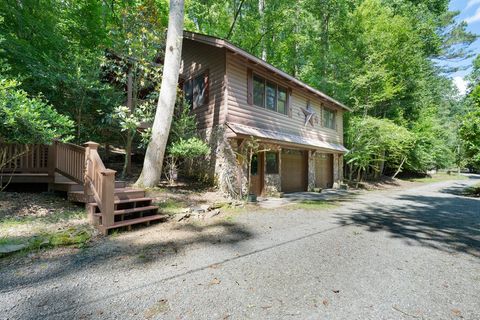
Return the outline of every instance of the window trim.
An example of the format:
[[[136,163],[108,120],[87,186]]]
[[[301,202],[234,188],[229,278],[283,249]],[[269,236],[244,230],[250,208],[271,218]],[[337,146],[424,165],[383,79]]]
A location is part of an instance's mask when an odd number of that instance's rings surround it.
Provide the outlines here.
[[[265,173],[268,174],[278,174],[280,173],[279,166],[279,152],[277,151],[268,151],[266,152],[265,153]],[[275,157],[275,170],[271,171],[269,171],[268,162],[268,154],[273,154]]]
[[[337,131],[337,110],[332,109],[324,106],[322,106],[322,117],[321,126],[324,128]],[[333,127],[327,126],[325,124],[326,119],[325,115],[326,111],[331,112],[333,115]]]
[[[192,101],[190,105],[189,103],[189,108],[192,110],[203,107],[209,104],[210,94],[210,78],[209,69],[205,69],[205,70],[200,71],[193,74],[191,76],[181,80],[181,89],[183,93],[186,102],[187,102],[186,97],[185,86],[187,82],[191,82],[191,89]],[[203,75],[203,79],[207,78],[206,87],[206,97],[204,100],[203,104],[194,106],[193,96],[194,82],[194,81]]]
[[[289,87],[278,84],[278,83],[256,73],[252,69],[248,69],[247,74],[247,100],[249,105],[259,108],[278,113],[279,114],[291,117],[290,106],[290,101],[291,91]],[[264,88],[263,100],[264,100],[263,106],[255,104],[255,96],[254,92],[255,88],[254,82],[255,78],[263,80]],[[269,84],[275,86],[275,99],[274,103],[275,105],[275,109],[271,109],[267,107],[267,88]],[[279,89],[283,89],[286,95],[285,104],[285,109],[283,113],[278,110]]]

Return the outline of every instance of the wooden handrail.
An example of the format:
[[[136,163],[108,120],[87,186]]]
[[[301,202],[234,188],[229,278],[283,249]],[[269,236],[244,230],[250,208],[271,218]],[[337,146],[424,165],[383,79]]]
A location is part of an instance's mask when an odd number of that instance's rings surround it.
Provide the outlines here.
[[[86,197],[93,196],[101,212],[102,218],[102,227],[106,228],[114,224],[114,204],[115,182],[115,175],[116,171],[108,169],[106,169],[98,153],[98,144],[93,142],[87,142],[86,144],[85,159],[86,167],[84,181],[84,189]]]

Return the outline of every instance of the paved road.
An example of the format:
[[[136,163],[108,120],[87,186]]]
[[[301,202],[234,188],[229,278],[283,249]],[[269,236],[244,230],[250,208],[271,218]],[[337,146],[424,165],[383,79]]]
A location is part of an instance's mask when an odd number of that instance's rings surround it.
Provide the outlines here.
[[[24,265],[14,265],[0,270],[0,319],[241,319],[480,319],[480,200],[454,195],[462,187],[480,181],[469,180],[437,183],[402,191],[374,192],[362,194],[327,212],[274,210],[269,212],[244,214],[231,221],[220,220],[213,226],[185,225],[178,228],[187,228],[199,235],[193,239],[166,243],[148,243],[148,233],[141,234],[148,245],[130,245],[128,253],[111,243],[129,241],[121,237],[112,239],[109,246],[94,248],[68,258],[53,257]]]

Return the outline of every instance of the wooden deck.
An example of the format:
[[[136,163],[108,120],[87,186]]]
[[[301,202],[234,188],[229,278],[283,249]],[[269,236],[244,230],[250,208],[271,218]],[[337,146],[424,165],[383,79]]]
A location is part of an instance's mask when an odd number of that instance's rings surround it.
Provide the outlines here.
[[[0,175],[0,185],[10,183],[35,184],[48,184],[49,190],[65,192],[69,201],[85,203],[89,221],[100,230],[103,234],[107,235],[109,230],[126,227],[130,229],[132,225],[141,224],[149,225],[153,221],[166,220],[166,215],[158,214],[158,207],[152,204],[153,199],[146,197],[144,189],[128,188],[125,182],[115,180],[115,170],[106,169],[97,151],[98,144],[91,142],[86,143],[86,147],[54,141],[53,145],[12,145],[0,144],[0,148],[7,151],[10,160]]]

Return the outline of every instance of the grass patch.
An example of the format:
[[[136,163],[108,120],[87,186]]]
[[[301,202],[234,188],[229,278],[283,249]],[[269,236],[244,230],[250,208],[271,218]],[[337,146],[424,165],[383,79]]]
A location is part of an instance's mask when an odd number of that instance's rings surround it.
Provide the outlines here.
[[[83,248],[89,243],[94,233],[93,227],[86,225],[78,226],[70,227],[59,230],[51,231],[43,230],[31,236],[23,237],[6,237],[0,238],[0,258],[12,254],[19,252],[22,253],[26,253],[43,249],[61,247],[68,247]],[[15,250],[8,252],[13,246],[21,250]]]
[[[474,185],[466,188],[462,191],[463,195],[471,197],[480,197],[480,183],[478,183]]]
[[[465,176],[455,173],[448,174],[443,172],[435,174],[431,177],[416,178],[404,179],[404,180],[412,182],[428,183],[432,183],[445,181],[454,180],[465,180],[469,178]]]
[[[1,200],[5,206],[0,223],[0,257],[18,253],[26,253],[43,249],[61,247],[71,247],[82,248],[90,241],[95,233],[95,229],[87,223],[87,215],[83,206],[72,205],[65,199],[48,194],[2,194]]]
[[[174,215],[180,213],[181,213],[182,210],[186,208],[186,204],[172,199],[168,199],[163,201],[157,202],[155,203],[159,208],[161,212],[170,215]]]
[[[295,202],[286,206],[286,208],[294,210],[310,210],[308,211],[315,210],[322,210],[331,209],[336,207],[340,204],[339,203],[331,201],[325,200],[301,200],[303,201]]]
[[[6,217],[0,220],[0,231],[6,228],[10,228],[18,226],[34,224],[42,224],[47,225],[49,224],[65,222],[73,220],[81,220],[86,218],[86,214],[84,208],[80,208],[77,210],[59,210],[55,211],[44,216],[24,216]]]

